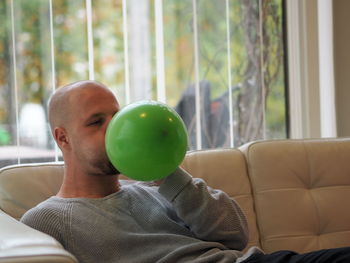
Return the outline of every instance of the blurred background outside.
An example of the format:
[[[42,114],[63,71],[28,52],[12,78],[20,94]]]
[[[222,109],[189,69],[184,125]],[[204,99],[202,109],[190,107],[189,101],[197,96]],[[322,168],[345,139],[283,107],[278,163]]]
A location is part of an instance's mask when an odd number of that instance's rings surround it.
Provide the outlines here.
[[[0,167],[10,164],[60,160],[60,154],[51,137],[47,119],[47,101],[54,90],[68,83],[86,79],[94,79],[103,83],[113,90],[122,106],[134,101],[145,99],[160,100],[175,108],[187,125],[190,141],[188,150],[230,147],[236,147],[253,140],[288,137],[288,120],[286,90],[284,33],[284,0],[168,0],[164,1],[150,0],[29,0],[1,0],[0,5],[0,112]]]

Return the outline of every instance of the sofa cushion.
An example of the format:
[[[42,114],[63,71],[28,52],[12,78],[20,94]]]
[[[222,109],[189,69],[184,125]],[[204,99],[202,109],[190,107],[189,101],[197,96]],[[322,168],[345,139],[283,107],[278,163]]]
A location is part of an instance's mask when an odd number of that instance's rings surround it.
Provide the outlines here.
[[[187,155],[182,167],[195,177],[199,177],[204,179],[210,187],[220,189],[226,192],[231,197],[237,201],[246,215],[248,221],[249,231],[249,242],[247,248],[251,246],[260,246],[255,214],[253,205],[253,201],[250,184],[247,172],[245,160],[243,155],[238,149],[219,149],[215,150],[205,150],[189,152]]]
[[[63,178],[63,163],[44,163],[40,164],[36,163],[37,164],[25,164],[9,166],[2,169],[0,169],[0,209],[15,218],[18,219],[29,209],[35,206],[39,203],[54,195],[58,192],[60,186]]]
[[[259,228],[262,248],[267,252],[286,249],[304,252],[326,248],[349,246],[350,240],[350,139],[324,139],[320,140],[283,140],[254,142],[241,148],[245,155],[248,165],[248,171],[252,184],[257,219]]]

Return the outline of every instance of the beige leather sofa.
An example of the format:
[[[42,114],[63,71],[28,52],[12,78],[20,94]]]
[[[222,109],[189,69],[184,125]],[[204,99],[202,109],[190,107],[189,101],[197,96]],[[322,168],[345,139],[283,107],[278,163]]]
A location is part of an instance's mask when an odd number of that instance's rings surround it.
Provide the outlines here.
[[[287,140],[258,141],[243,146],[237,149],[226,149],[195,151],[187,154],[183,167],[196,177],[202,177],[212,187],[222,189],[238,201],[245,212],[248,219],[250,230],[249,246],[257,245],[267,252],[286,249],[303,252],[326,248],[350,246],[350,138],[337,139]],[[55,240],[16,221],[28,209],[57,192],[62,178],[63,168],[62,164],[45,164],[23,165],[8,167],[0,170],[0,209],[4,212],[0,212],[0,262],[75,262],[74,256],[65,251]]]

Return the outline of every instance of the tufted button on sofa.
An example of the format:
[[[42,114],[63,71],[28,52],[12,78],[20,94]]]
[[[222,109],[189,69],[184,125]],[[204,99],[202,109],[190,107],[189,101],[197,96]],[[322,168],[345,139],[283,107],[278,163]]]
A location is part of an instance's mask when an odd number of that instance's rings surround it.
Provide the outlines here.
[[[306,252],[326,248],[350,246],[350,138],[335,138],[333,139],[284,140],[269,140],[253,142],[238,148],[194,151],[188,152],[182,166],[195,177],[202,177],[211,187],[221,189],[237,200],[247,216],[250,233],[248,246],[257,245],[267,253],[279,250],[293,250],[299,252]],[[47,163],[45,164],[18,165],[2,168],[0,174],[0,262],[76,262],[75,258],[51,237],[30,228],[17,221],[27,210],[56,193],[62,180],[63,170],[63,163]]]

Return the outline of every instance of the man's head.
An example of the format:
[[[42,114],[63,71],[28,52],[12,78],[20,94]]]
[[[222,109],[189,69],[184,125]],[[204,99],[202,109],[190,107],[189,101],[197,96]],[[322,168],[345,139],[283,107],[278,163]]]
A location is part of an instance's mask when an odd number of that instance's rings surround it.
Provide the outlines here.
[[[79,81],[60,88],[53,94],[49,102],[49,120],[52,133],[55,140],[62,151],[66,166],[81,169],[84,173],[92,175],[112,175],[117,173],[109,161],[106,154],[104,141],[106,129],[112,117],[119,109],[119,104],[113,93],[106,87],[102,84],[95,81]]]

